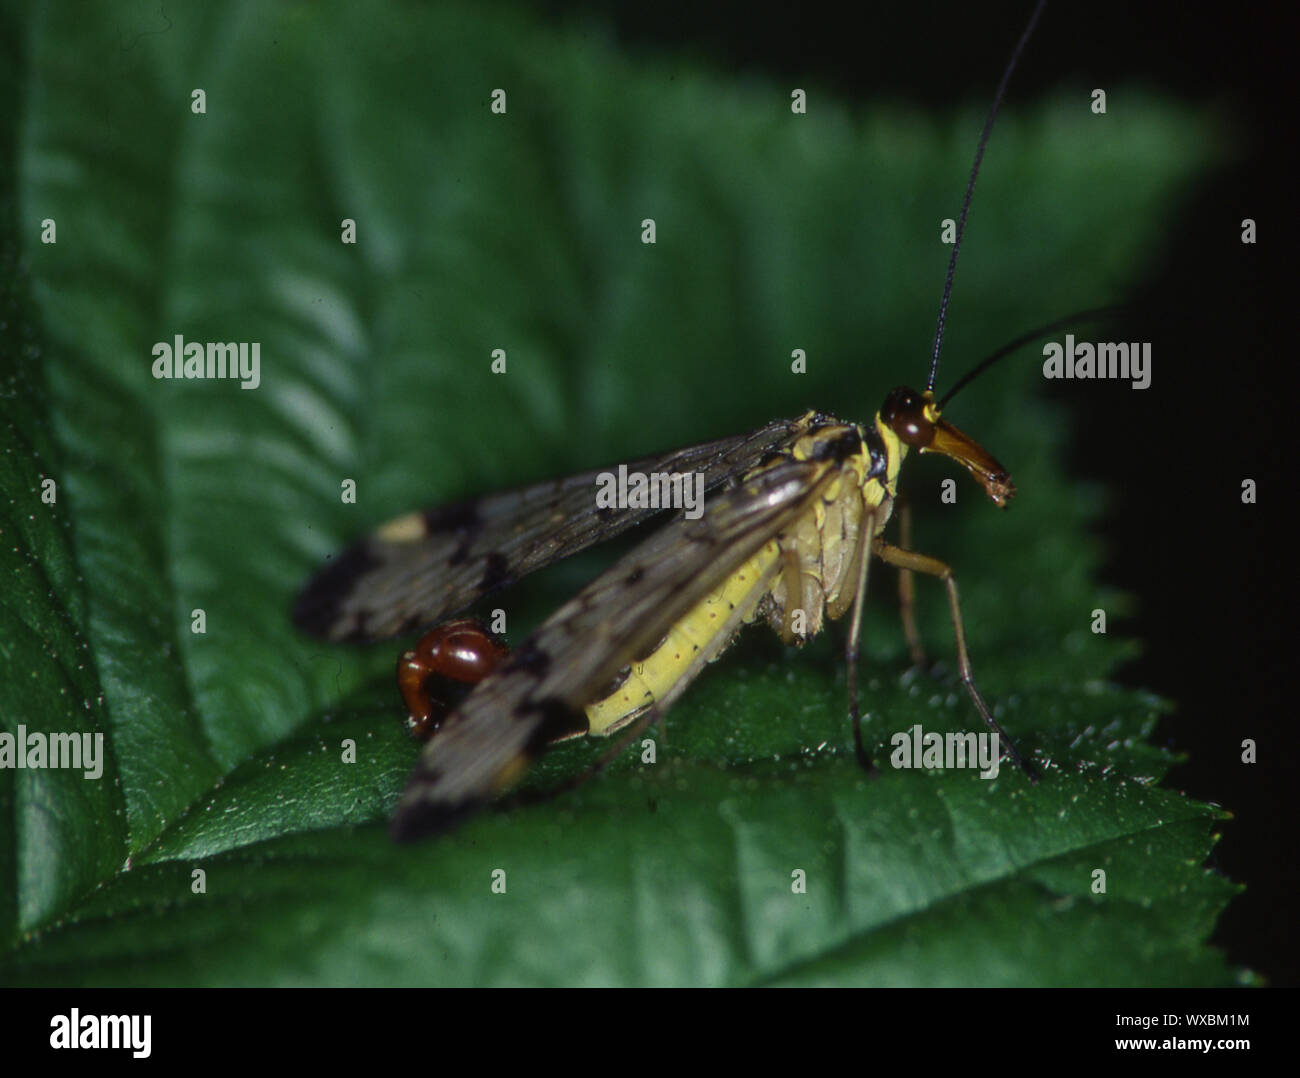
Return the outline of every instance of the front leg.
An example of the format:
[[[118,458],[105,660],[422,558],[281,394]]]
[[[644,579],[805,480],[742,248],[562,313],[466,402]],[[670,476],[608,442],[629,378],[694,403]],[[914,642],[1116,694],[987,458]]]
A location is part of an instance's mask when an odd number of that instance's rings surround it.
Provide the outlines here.
[[[900,615],[913,666],[918,670],[925,670],[927,663],[924,647],[917,626],[915,611],[915,595],[914,578],[911,569],[900,566],[898,575]],[[901,496],[897,501],[900,530],[901,550],[911,550],[911,504]]]
[[[1033,765],[1023,759],[1012,741],[997,723],[976,686],[967,648],[954,573],[950,566],[937,559],[889,544],[876,538],[872,545],[873,552],[884,561],[907,573],[916,572],[941,579],[946,586],[954,629],[960,677],[977,709],[988,726],[999,735],[1000,740],[1006,747],[1006,753],[1035,783],[1039,776]]]

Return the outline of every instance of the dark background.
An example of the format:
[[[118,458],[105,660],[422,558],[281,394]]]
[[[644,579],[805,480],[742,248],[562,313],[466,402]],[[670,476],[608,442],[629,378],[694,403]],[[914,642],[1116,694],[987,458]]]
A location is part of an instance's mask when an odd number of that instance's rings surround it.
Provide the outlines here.
[[[1279,508],[1291,497],[1282,444],[1294,352],[1284,337],[1290,269],[1282,256],[1295,213],[1282,185],[1293,187],[1295,81],[1290,76],[1294,31],[1267,8],[1223,4],[1200,10],[1173,4],[1108,5],[1050,4],[1013,79],[1008,100],[1030,100],[1067,84],[1112,89],[1137,85],[1219,112],[1239,141],[1240,156],[1211,169],[1173,238],[1173,247],[1133,304],[1131,339],[1153,340],[1153,383],[1146,392],[1116,393],[1107,385],[1060,381],[1049,388],[1078,416],[1069,468],[1079,477],[1106,482],[1114,505],[1098,526],[1110,550],[1102,579],[1139,598],[1135,611],[1109,631],[1143,640],[1146,653],[1119,671],[1118,680],[1176,700],[1179,709],[1161,722],[1156,738],[1187,757],[1166,783],[1233,812],[1211,865],[1248,889],[1230,904],[1212,939],[1233,961],[1263,973],[1275,985],[1300,983],[1294,904],[1298,880],[1291,803],[1283,788],[1293,775],[1294,717],[1284,708],[1282,668],[1293,640],[1285,631],[1292,571],[1283,547],[1288,531]],[[753,73],[830,90],[847,100],[893,100],[934,109],[991,96],[1032,4],[879,6],[711,5],[664,0],[648,8],[553,2],[543,6],[556,21],[588,20],[633,53],[688,52],[719,70]],[[1256,738],[1259,761],[1251,767],[1238,762],[1242,738]],[[1258,505],[1239,503],[1243,478],[1258,481]],[[1257,245],[1240,243],[1240,220],[1257,221]]]

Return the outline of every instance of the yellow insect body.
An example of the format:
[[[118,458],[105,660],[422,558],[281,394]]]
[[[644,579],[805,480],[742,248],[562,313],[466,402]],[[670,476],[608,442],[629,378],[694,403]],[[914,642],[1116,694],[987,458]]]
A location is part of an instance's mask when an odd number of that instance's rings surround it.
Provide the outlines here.
[[[864,556],[861,532],[864,520],[870,515],[873,538],[883,530],[890,516],[901,461],[907,449],[877,417],[876,429],[885,447],[886,469],[884,477],[871,477],[871,460],[865,446],[839,461],[827,459],[824,468],[833,472],[823,494],[792,526],[765,544],[674,626],[650,653],[628,665],[615,689],[586,708],[590,735],[609,736],[669,697],[703,665],[716,659],[726,648],[740,627],[764,617],[787,642],[803,642],[820,632],[826,614],[836,620],[854,603],[860,557]],[[837,424],[802,436],[790,449],[790,457],[801,462],[826,458],[825,447],[861,429]],[[801,421],[811,425],[816,414],[810,411]],[[763,465],[745,478],[751,477],[772,465]]]
[[[631,664],[624,680],[611,694],[585,708],[591,734],[607,736],[621,728],[664,698],[694,665],[713,661],[723,651],[739,626],[753,622],[759,614],[759,602],[768,592],[781,560],[779,542],[772,540],[733,573],[717,591],[711,594],[672,627],[663,641],[648,656]]]

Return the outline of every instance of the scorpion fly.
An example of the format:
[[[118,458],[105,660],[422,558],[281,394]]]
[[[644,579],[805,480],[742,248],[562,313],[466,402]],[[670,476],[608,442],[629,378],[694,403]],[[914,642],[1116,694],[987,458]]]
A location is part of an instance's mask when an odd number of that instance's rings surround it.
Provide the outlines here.
[[[988,451],[941,415],[951,395],[998,358],[1055,326],[1045,327],[986,359],[938,401],[935,390],[948,298],[980,162],[1008,81],[1045,4],[1039,2],[1012,53],[980,136],[951,251],[925,390],[892,389],[872,420],[859,425],[813,410],[757,430],[629,463],[627,473],[700,476],[707,500],[702,514],[679,513],[554,613],[511,654],[476,622],[444,620],[523,576],[623,532],[660,511],[651,505],[600,506],[596,494],[602,472],[592,472],[397,517],[342,553],[309,581],[296,600],[293,620],[305,632],[330,641],[375,641],[436,626],[399,660],[398,678],[413,733],[429,738],[392,819],[391,835],[401,841],[448,829],[513,786],[533,760],[555,742],[587,734],[606,736],[625,730],[622,744],[663,713],[745,625],[764,620],[788,643],[801,644],[819,633],[825,621],[851,613],[846,649],[850,714],[858,759],[870,769],[860,730],[856,662],[868,567],[873,556],[899,569],[906,597],[913,572],[936,577],[946,586],[961,679],[982,720],[998,735],[1003,751],[1033,779],[1037,774],[999,727],[973,680],[953,572],[946,564],[883,539],[897,497],[900,468],[909,451],[945,455],[970,473],[996,505],[1004,508],[1016,490],[1006,470]],[[903,614],[914,654],[919,651],[907,604]]]

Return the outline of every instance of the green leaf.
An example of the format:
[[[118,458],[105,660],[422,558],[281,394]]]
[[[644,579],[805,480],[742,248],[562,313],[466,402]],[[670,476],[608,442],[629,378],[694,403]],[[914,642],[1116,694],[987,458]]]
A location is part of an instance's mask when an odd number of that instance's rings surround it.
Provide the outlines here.
[[[946,253],[939,222],[954,215],[985,102],[956,103],[942,116],[827,100],[795,117],[785,89],[664,58],[629,61],[586,32],[446,5],[380,21],[351,6],[167,5],[167,11],[54,5],[6,28],[5,211],[3,537],[2,730],[103,734],[103,771],[0,770],[0,979],[23,984],[1212,984],[1241,978],[1204,942],[1235,887],[1203,867],[1221,811],[1156,787],[1173,758],[1146,741],[1164,703],[1106,680],[1136,643],[1090,632],[1091,611],[1125,603],[1093,582],[1100,546],[1087,530],[1106,494],[1069,481],[1058,462],[1069,415],[1038,398],[1035,359],[1011,360],[963,394],[948,413],[1013,469],[1021,494],[1001,513],[962,477],[956,507],[927,496],[951,472],[929,460],[909,461],[903,484],[919,493],[915,544],[956,566],[977,674],[1007,729],[1048,764],[1044,780],[891,769],[869,781],[852,760],[839,627],[798,654],[755,632],[707,672],[667,717],[651,767],[634,752],[570,796],[482,816],[441,841],[395,848],[383,829],[415,757],[391,680],[395,647],[333,648],[300,638],[287,619],[293,594],[327,555],[388,517],[417,507],[739,431],[812,406],[864,421],[894,384],[922,381]],[[954,295],[941,389],[983,354],[1037,324],[1128,292],[1221,136],[1202,116],[1141,96],[1103,123],[1065,97],[1007,106],[989,149]],[[979,721],[955,677],[909,675],[888,572],[876,569],[864,634],[866,730],[881,760],[896,730],[973,730]],[[152,346],[184,339],[260,343],[260,383],[155,380]],[[505,596],[514,641],[609,559],[599,552],[549,571]],[[953,650],[942,589],[920,581],[919,619],[933,654]],[[537,789],[579,773],[604,747],[557,748],[528,778]],[[506,349],[509,374],[490,374],[492,349]],[[809,374],[790,374],[792,349],[807,351]],[[356,220],[358,243],[340,243],[342,220]],[[493,89],[508,91],[504,116],[488,108]]]

